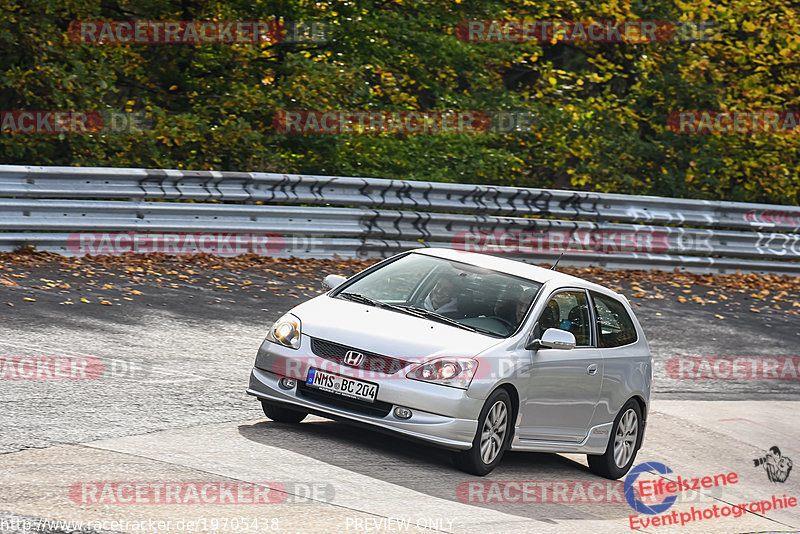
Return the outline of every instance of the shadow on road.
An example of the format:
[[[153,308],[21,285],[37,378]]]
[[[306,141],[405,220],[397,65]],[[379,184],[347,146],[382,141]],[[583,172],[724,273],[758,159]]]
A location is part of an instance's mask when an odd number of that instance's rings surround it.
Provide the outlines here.
[[[620,482],[615,483],[592,475],[585,466],[557,454],[523,453],[506,453],[499,467],[486,477],[478,477],[461,472],[451,464],[451,452],[417,442],[333,421],[316,421],[293,425],[266,420],[255,424],[238,426],[240,435],[256,443],[285,449],[363,475],[407,488],[432,497],[468,504],[530,519],[577,520],[622,518],[631,515],[632,510],[625,501]],[[586,502],[570,490],[566,494],[566,502],[522,502],[517,491],[509,492],[510,500],[516,498],[521,502],[504,502],[502,485],[494,481],[537,482],[550,486],[555,482],[584,482],[583,487],[595,481],[603,486],[595,495],[605,495],[609,484],[617,489],[610,492],[618,502]],[[460,483],[481,482],[481,489],[470,499],[466,483],[458,489]],[[541,493],[536,491],[536,500],[541,501]]]

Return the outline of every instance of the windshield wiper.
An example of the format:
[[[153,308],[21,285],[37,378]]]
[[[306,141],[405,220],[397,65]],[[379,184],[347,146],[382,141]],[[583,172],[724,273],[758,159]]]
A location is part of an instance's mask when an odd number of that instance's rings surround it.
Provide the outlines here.
[[[483,329],[463,324],[455,320],[435,312],[422,308],[404,305],[395,305],[379,301],[358,293],[348,292],[343,292],[336,296],[356,302],[377,307],[390,309],[418,317],[437,321],[470,331],[496,336],[496,333]]]
[[[380,307],[384,306],[384,303],[358,293],[348,292],[341,292],[337,296],[356,302],[373,306]]]
[[[394,306],[403,310],[410,314],[444,323],[474,332],[481,332],[481,330],[471,326],[463,324],[455,320],[435,312],[422,308],[403,305]]]

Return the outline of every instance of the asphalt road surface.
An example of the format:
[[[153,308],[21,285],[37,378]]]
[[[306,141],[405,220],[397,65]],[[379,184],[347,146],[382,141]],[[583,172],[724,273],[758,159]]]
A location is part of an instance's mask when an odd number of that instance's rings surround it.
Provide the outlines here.
[[[189,266],[166,263],[128,267],[123,264],[38,262],[28,265],[7,261],[0,275],[0,358],[28,357],[91,357],[103,362],[103,374],[94,380],[0,380],[0,457],[10,469],[24,458],[46,458],[40,455],[85,454],[104,449],[196,470],[207,464],[187,461],[188,452],[176,459],[155,436],[170,434],[170,440],[186,440],[188,450],[196,445],[190,436],[215,442],[216,433],[231,432],[231,447],[249,451],[260,445],[271,450],[276,462],[319,462],[348,476],[389,484],[398,491],[454,503],[453,487],[470,478],[452,469],[446,452],[316,418],[310,424],[292,427],[264,419],[257,401],[244,393],[255,353],[270,323],[297,303],[321,293],[321,277],[332,272],[350,275],[355,267],[345,262],[258,265],[248,269],[223,264]],[[752,422],[749,432],[767,434],[761,450],[780,441],[780,434],[755,427],[766,418],[776,417],[775,426],[797,417],[792,402],[800,400],[800,380],[678,380],[667,377],[666,362],[673,357],[737,357],[762,358],[799,356],[800,338],[800,297],[790,290],[776,303],[757,292],[770,286],[739,292],[714,287],[621,278],[613,284],[629,297],[648,337],[655,359],[654,408],[663,402],[665,432],[672,432],[669,419],[686,410],[684,401],[726,401],[732,416],[718,421],[740,419]],[[497,520],[537,521],[539,527],[566,521],[606,520],[627,517],[627,503],[600,511],[554,503],[524,510],[510,505],[472,504],[462,514],[499,514]],[[574,479],[576,466],[581,477],[592,478],[578,460],[559,455],[510,453],[497,472],[501,479],[530,480],[532,464],[540,476]],[[0,483],[0,511],[34,517],[57,517],[58,496],[33,498],[34,489]],[[785,410],[776,416],[745,409],[765,400]],[[247,461],[210,472],[237,480],[237,468],[246,471]],[[87,465],[107,465],[106,474],[113,473],[117,464],[106,457],[86,460]],[[359,509],[370,518],[389,518],[389,511]],[[781,519],[769,528],[788,529],[792,519]],[[369,529],[355,517],[346,527]],[[342,511],[359,508],[350,502],[336,504]],[[447,524],[440,522],[433,530],[450,531]],[[32,505],[53,502],[52,510]],[[661,439],[648,429],[648,441]],[[311,529],[341,531],[337,526]],[[338,484],[339,474],[325,483]],[[733,437],[743,430],[731,427]],[[206,457],[199,449],[194,458]]]

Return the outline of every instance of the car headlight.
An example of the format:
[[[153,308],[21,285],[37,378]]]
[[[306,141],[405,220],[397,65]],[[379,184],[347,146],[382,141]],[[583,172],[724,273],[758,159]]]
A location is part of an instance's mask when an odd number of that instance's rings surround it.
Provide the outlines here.
[[[300,319],[292,314],[288,313],[277,320],[270,328],[267,334],[266,339],[270,341],[290,348],[297,349],[300,347],[301,332],[301,323]]]
[[[434,383],[442,385],[464,389],[468,388],[478,366],[478,361],[474,359],[464,358],[442,357],[425,362],[411,369],[406,375],[407,378]]]

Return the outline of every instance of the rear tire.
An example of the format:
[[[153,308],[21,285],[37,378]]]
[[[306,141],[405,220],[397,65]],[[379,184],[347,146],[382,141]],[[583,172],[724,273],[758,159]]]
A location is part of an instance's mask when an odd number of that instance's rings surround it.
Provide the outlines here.
[[[591,472],[599,476],[614,480],[621,478],[630,470],[641,444],[642,430],[642,416],[641,409],[637,401],[630,399],[622,408],[615,419],[605,454],[599,455],[587,455],[588,464]]]
[[[289,408],[279,404],[264,400],[261,400],[261,404],[265,415],[271,420],[284,423],[291,423],[295,424],[300,422],[305,419],[307,413],[302,411]]]
[[[461,470],[477,476],[484,476],[492,471],[500,462],[511,435],[512,416],[511,401],[507,392],[503,389],[498,389],[489,397],[481,411],[478,421],[478,429],[471,449],[455,453],[453,459],[456,466]]]

